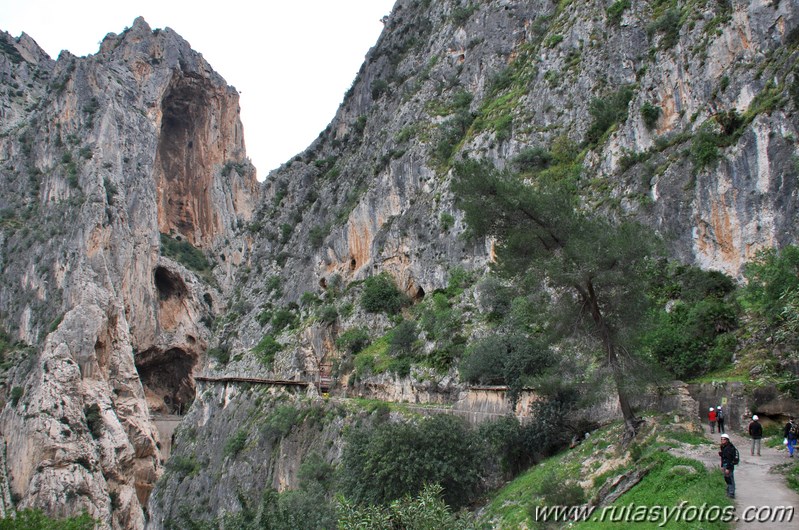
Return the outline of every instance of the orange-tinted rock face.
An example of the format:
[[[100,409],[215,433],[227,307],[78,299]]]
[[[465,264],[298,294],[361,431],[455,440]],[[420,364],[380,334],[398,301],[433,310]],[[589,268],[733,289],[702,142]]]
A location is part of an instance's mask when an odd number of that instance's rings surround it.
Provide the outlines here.
[[[205,248],[225,229],[214,197],[215,178],[221,178],[221,169],[227,161],[239,161],[244,151],[241,126],[238,116],[238,94],[234,91],[212,85],[208,79],[176,74],[161,104],[160,133],[154,168],[158,197],[158,222],[161,233],[180,233],[196,246]],[[247,201],[252,194],[233,194],[234,213],[248,212],[251,208]],[[248,204],[239,204],[244,197]]]

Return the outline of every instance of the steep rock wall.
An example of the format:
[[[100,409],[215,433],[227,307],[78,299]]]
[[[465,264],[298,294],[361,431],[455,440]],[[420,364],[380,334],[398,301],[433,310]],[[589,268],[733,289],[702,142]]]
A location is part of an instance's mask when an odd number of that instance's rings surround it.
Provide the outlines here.
[[[8,399],[0,416],[0,429],[5,441],[11,491],[19,507],[37,507],[61,517],[85,510],[111,528],[143,528],[145,521],[144,506],[162,470],[163,459],[152,413],[184,413],[195,396],[194,374],[211,338],[208,327],[235,272],[234,258],[216,271],[215,286],[174,260],[159,255],[161,232],[224,257],[241,252],[227,243],[237,226],[248,222],[258,193],[254,170],[246,157],[236,92],[182,39],[169,29],[153,31],[141,17],[121,35],[107,34],[97,54],[78,59],[65,51],[53,62],[27,35],[16,40],[5,34],[0,73],[5,86],[27,86],[27,90],[3,92],[3,135],[0,141],[3,169],[0,204],[3,214],[0,308],[4,330],[30,347],[6,375]]]

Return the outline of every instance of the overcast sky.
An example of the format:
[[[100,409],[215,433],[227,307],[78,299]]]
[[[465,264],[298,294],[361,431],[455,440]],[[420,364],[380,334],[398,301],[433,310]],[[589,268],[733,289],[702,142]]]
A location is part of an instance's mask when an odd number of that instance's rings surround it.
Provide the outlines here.
[[[241,0],[206,1],[140,0],[121,2],[93,0],[0,0],[0,28],[15,37],[25,31],[54,59],[63,48],[79,56],[97,53],[100,42],[107,33],[120,33],[141,14],[153,29],[170,27],[184,38],[232,85],[240,91],[243,123],[248,154],[257,168],[259,180],[308,146],[329,123],[356,75],[369,48],[375,44],[382,30],[381,17],[390,13],[395,0],[267,0],[261,3]]]

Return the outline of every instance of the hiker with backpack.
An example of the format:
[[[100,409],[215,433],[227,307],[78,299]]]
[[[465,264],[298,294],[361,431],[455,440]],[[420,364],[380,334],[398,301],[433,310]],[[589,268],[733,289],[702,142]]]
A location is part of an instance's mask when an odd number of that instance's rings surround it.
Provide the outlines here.
[[[723,433],[725,432],[724,423],[725,416],[721,406],[718,406],[716,410],[716,415],[719,433]]]
[[[724,473],[724,478],[726,485],[726,493],[729,498],[735,498],[734,468],[739,462],[739,454],[735,446],[731,443],[729,435],[725,434],[721,434],[721,449],[718,453],[721,458],[721,467]]]
[[[711,433],[715,433],[715,430],[717,418],[715,408],[711,407],[710,408],[708,414],[708,420],[710,425]]]
[[[724,428],[724,422],[725,416],[721,406],[717,406],[715,412],[717,423],[718,434],[724,433],[725,429]]]
[[[759,418],[757,415],[753,415],[750,423],[748,427],[748,431],[752,440],[751,455],[754,456],[757,451],[757,456],[761,456],[761,442],[763,431],[762,426],[759,422]]]
[[[788,423],[785,425],[784,432],[784,436],[786,445],[789,453],[789,457],[793,458],[794,448],[796,444],[797,438],[799,438],[799,424],[796,423],[793,416],[791,416]]]

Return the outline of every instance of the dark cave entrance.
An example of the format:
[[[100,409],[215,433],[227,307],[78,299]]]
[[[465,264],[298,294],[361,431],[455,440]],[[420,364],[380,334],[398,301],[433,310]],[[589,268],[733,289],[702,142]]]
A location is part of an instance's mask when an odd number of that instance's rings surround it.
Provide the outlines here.
[[[135,363],[141,381],[144,387],[148,405],[152,413],[182,415],[187,412],[196,395],[196,389],[192,374],[193,369],[197,361],[197,357],[180,348],[171,348],[165,351],[152,348],[136,355]]]
[[[174,273],[163,267],[157,267],[154,272],[154,282],[159,295],[159,300],[164,301],[175,298],[182,299],[186,297],[188,293],[186,286],[182,279],[179,275]]]

